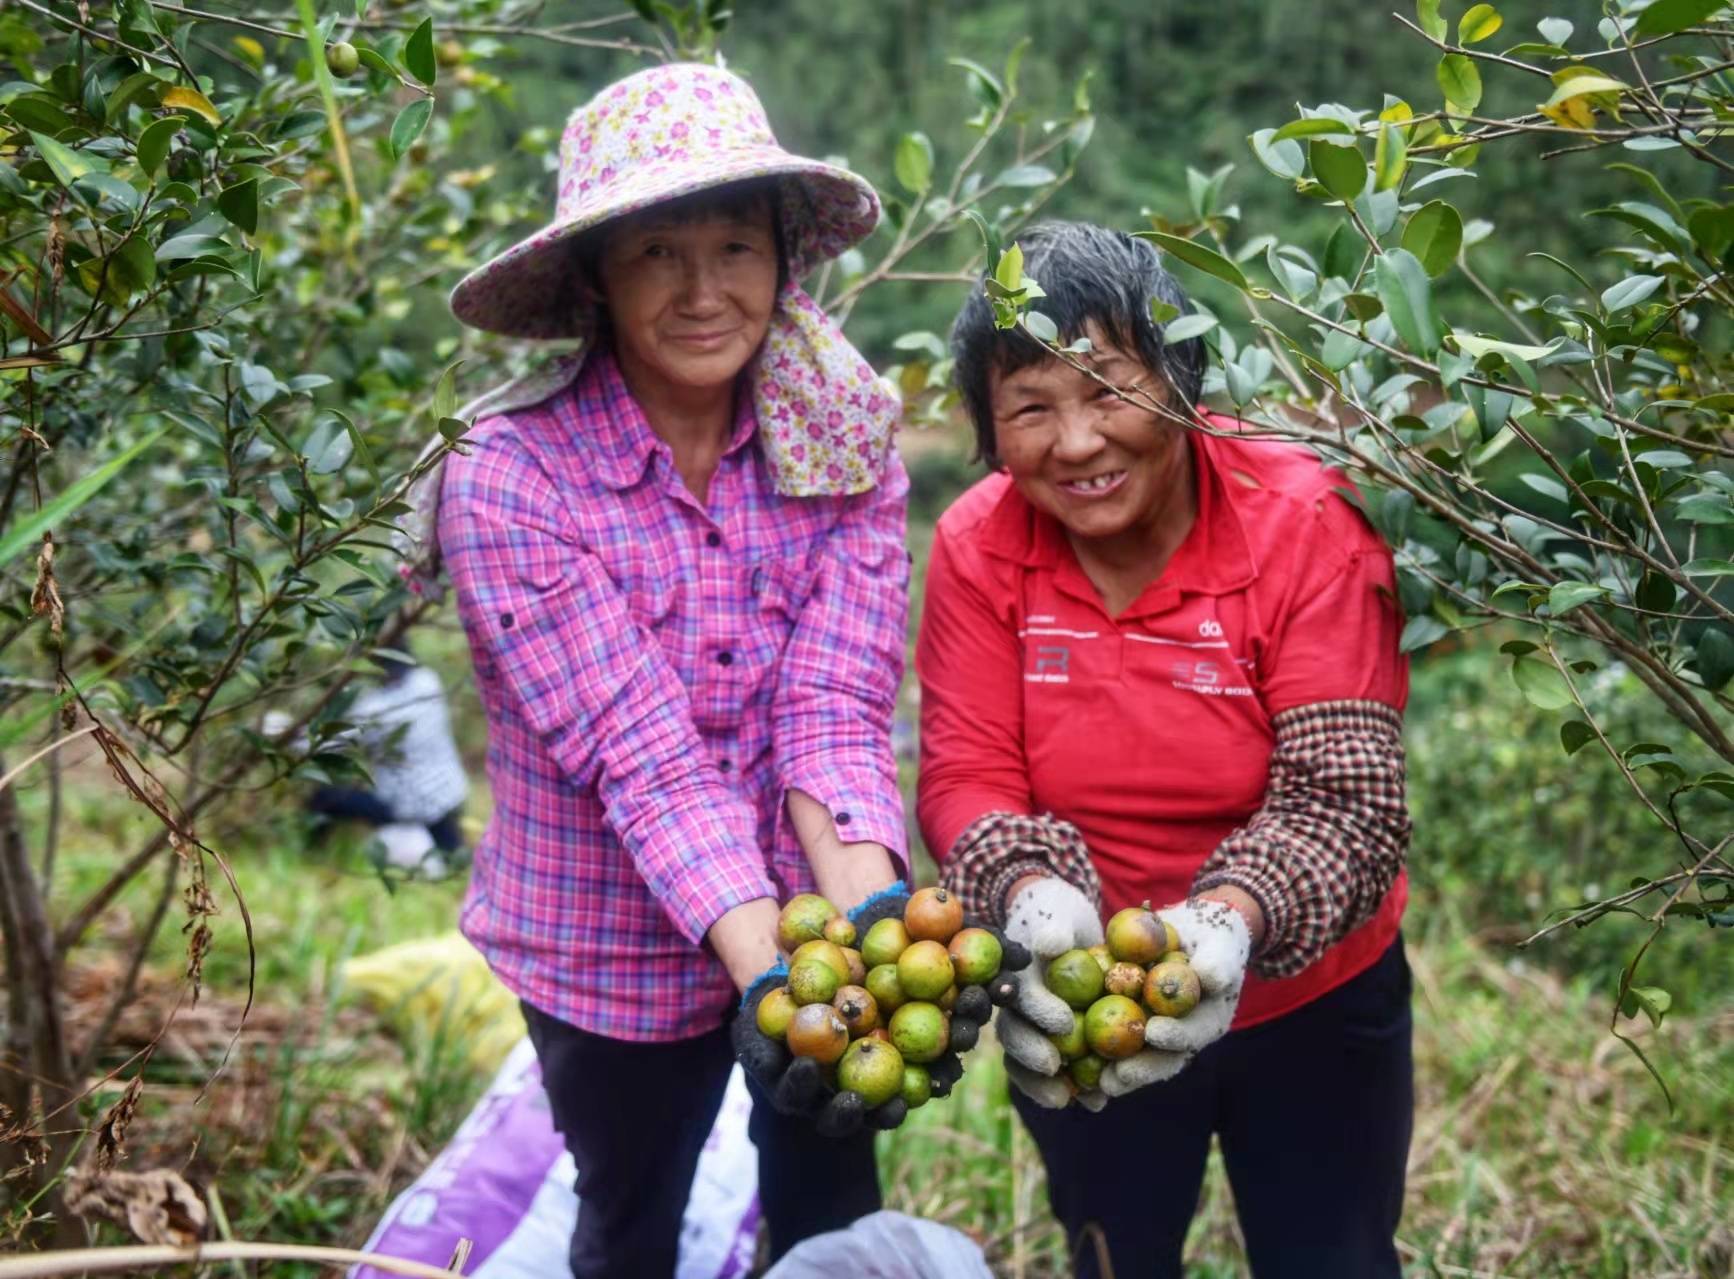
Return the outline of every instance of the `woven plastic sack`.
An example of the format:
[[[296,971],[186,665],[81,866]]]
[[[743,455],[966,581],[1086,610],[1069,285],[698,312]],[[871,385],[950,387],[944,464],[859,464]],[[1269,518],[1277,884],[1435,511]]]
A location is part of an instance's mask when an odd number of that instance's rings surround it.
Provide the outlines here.
[[[569,1273],[568,1248],[578,1211],[572,1158],[554,1129],[534,1052],[527,1040],[518,1044],[449,1144],[387,1210],[366,1246],[367,1251],[444,1267],[460,1238],[474,1245],[464,1272],[473,1279],[553,1279]],[[700,1158],[682,1225],[677,1279],[744,1279],[753,1266],[759,1217],[756,1152],[747,1133],[751,1101],[738,1066],[732,1075],[716,1122]],[[387,1272],[365,1265],[352,1268],[349,1279],[389,1279]]]
[[[494,1071],[527,1033],[517,999],[495,978],[481,954],[458,932],[394,945],[344,962],[341,972],[345,985],[365,997],[400,1036],[423,1039],[439,1036],[463,1046],[470,1063],[479,1071]]]
[[[833,1279],[842,1274],[854,1279],[994,1279],[979,1246],[954,1228],[891,1211],[881,1211],[862,1218],[848,1228],[816,1236],[795,1246],[765,1274],[764,1279]]]

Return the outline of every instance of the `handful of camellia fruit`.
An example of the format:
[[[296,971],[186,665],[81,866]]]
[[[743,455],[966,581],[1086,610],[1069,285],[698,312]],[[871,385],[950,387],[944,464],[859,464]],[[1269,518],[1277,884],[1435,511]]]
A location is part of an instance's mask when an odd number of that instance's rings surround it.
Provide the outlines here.
[[[1194,1010],[1202,994],[1199,979],[1172,928],[1146,905],[1119,910],[1107,923],[1105,944],[1068,951],[1051,960],[1044,973],[1044,985],[1074,1009],[1074,1025],[1068,1034],[1049,1036],[1066,1062],[1070,1078],[1081,1091],[1097,1088],[1106,1063],[1133,1056],[1145,1046],[1145,1016],[1184,1017]]]
[[[962,905],[943,888],[925,888],[910,895],[901,917],[881,918],[857,939],[855,926],[822,896],[799,894],[782,907],[778,941],[789,954],[787,984],[767,993],[757,1005],[757,1027],[766,1036],[784,1044],[794,1056],[811,1058],[833,1070],[837,1089],[858,1094],[868,1111],[899,1095],[911,1110],[950,1090],[950,1079],[930,1075],[928,1067],[948,1052],[972,1049],[995,1000],[989,991],[1000,974],[1004,951],[1000,938],[985,928],[965,927]]]

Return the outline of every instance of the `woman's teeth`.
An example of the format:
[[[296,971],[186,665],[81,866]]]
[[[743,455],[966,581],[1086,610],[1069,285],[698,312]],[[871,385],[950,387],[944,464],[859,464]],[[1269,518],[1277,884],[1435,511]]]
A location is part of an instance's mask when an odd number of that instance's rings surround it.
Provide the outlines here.
[[[1066,482],[1062,487],[1072,491],[1084,493],[1098,493],[1106,491],[1115,486],[1125,473],[1121,470],[1081,480]]]

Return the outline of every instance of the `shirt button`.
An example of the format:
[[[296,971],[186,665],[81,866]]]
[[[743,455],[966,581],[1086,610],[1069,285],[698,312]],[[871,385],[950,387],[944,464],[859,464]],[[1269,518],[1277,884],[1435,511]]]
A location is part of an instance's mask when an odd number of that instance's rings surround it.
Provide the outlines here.
[[[726,758],[718,760],[718,767],[721,772],[728,773],[732,768],[732,761]]]
[[[717,654],[716,659],[718,664],[726,667],[732,665],[734,658],[732,652],[728,650],[723,650]]]
[[[505,612],[500,615],[499,621],[503,629],[512,629],[515,623],[514,615],[510,612]]]
[[[848,825],[852,821],[852,816],[849,812],[845,811],[835,815],[835,823],[840,826]]]
[[[713,548],[720,546],[722,542],[721,534],[715,531],[711,531],[706,534],[705,541],[706,545]]]

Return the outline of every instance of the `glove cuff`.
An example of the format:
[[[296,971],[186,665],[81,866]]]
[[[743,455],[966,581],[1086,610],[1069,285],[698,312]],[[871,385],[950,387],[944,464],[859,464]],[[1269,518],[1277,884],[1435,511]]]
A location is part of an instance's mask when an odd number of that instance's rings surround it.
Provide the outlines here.
[[[744,991],[738,1006],[738,1011],[743,1014],[752,1015],[756,1013],[756,1003],[769,990],[786,982],[789,971],[786,961],[779,959],[776,963],[757,976]]]
[[[1100,914],[1102,893],[1099,877],[1090,859],[1081,834],[1074,825],[1048,815],[1038,817],[995,811],[978,819],[959,836],[946,858],[942,876],[943,885],[962,902],[967,914],[1003,928],[1006,916],[1006,894],[1019,879],[1031,875],[1054,876],[1074,886]]]
[[[847,918],[864,932],[861,926],[864,919],[876,923],[878,919],[894,914],[900,916],[911,893],[906,882],[901,880],[874,893],[847,912]]]

